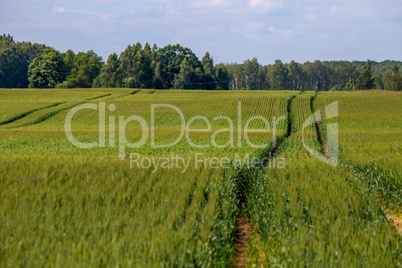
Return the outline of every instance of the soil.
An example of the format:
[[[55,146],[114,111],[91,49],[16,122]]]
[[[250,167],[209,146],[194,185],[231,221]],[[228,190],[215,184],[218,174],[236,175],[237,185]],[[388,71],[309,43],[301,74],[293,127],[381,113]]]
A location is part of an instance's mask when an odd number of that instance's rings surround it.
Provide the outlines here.
[[[389,220],[392,222],[395,227],[399,232],[401,235],[402,233],[402,214],[398,215],[393,213],[389,211],[387,211],[387,215]]]
[[[232,267],[246,267],[246,266],[249,261],[249,257],[247,256],[249,247],[248,243],[251,233],[251,225],[248,219],[242,214],[237,218],[236,224],[237,228],[236,240],[234,244],[235,259],[233,264]]]

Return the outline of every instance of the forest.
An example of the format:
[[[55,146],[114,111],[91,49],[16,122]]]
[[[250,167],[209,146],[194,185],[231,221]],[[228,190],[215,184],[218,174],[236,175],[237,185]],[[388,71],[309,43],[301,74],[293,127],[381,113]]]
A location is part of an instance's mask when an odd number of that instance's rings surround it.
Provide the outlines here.
[[[369,61],[319,61],[300,63],[293,61],[285,63],[278,59],[274,64],[264,65],[260,64],[256,58],[246,60],[242,63],[223,63],[215,64],[212,56],[207,51],[201,61],[190,48],[183,47],[179,44],[166,46],[162,48],[147,43],[143,46],[139,43],[129,45],[119,55],[115,53],[110,54],[106,62],[93,51],[75,53],[71,50],[60,52],[49,46],[28,42],[18,42],[10,35],[3,34],[0,38],[0,88],[138,88],[171,89],[239,90],[257,90],[342,91],[377,89],[397,91],[402,90],[402,75],[400,71],[402,62],[388,60],[381,62]]]

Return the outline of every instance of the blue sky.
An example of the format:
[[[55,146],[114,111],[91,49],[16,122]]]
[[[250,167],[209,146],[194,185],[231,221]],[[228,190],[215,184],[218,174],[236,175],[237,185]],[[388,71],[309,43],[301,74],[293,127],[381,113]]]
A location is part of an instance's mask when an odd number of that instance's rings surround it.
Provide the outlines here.
[[[199,0],[177,1],[156,0],[144,1],[108,0],[90,1],[80,0],[55,1],[45,0],[0,0],[0,33],[12,34],[17,41],[30,41],[49,45],[62,52],[71,49],[75,52],[93,50],[106,61],[109,54],[115,52],[120,54],[128,44],[149,42],[152,46],[155,42],[159,47],[177,43],[190,48],[201,58],[208,50],[214,58],[215,62],[238,63],[256,57],[261,64],[271,64],[277,59],[287,62],[294,60],[301,62],[319,60],[370,60],[380,61],[388,59],[402,60],[402,0],[396,0],[344,0],[333,1],[319,0]]]

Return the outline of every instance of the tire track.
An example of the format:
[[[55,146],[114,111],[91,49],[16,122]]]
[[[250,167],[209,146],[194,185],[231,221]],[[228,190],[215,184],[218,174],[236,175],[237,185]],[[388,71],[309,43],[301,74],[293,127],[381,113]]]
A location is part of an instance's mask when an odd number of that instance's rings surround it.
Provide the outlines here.
[[[285,142],[287,138],[293,133],[294,115],[292,107],[293,101],[296,96],[292,95],[287,101],[287,129],[284,135],[277,138],[278,139],[260,153],[258,156],[262,163],[262,165],[254,167],[243,166],[239,168],[233,176],[231,181],[234,181],[236,194],[238,201],[238,211],[235,223],[236,229],[235,239],[232,247],[235,255],[234,260],[231,266],[234,267],[246,267],[249,261],[249,257],[247,256],[249,249],[249,240],[259,240],[258,233],[254,233],[254,237],[250,238],[253,232],[249,217],[248,216],[246,210],[247,202],[247,198],[252,180],[258,176],[260,170],[266,168],[267,163],[276,156],[279,146]],[[260,252],[261,255],[265,257],[264,252]]]
[[[102,95],[101,95],[91,98],[85,99],[85,101],[80,103],[71,105],[57,110],[52,111],[32,121],[28,122],[24,124],[13,127],[14,128],[25,127],[38,124],[43,122],[56,115],[63,111],[74,108],[75,107],[89,102],[90,101],[113,95],[110,93]],[[132,95],[133,95],[139,92],[139,90],[135,90],[137,91],[130,92],[129,94],[126,94],[112,98],[108,99],[107,100],[120,98],[125,96]],[[50,106],[53,107],[55,106]],[[51,107],[46,107],[49,108]]]
[[[5,120],[1,122],[0,121],[0,125],[5,125],[14,122],[23,118],[35,112],[49,108],[55,107],[62,104],[67,103],[65,102],[56,102],[58,103],[53,103],[53,104],[42,107],[25,112],[8,119]]]
[[[374,164],[369,164],[357,165],[350,160],[344,157],[339,157],[340,165],[343,169],[353,172],[358,180],[362,181],[370,191],[374,190],[379,198],[380,202],[384,204],[387,208],[384,212],[385,215],[394,226],[399,233],[402,234],[402,216],[401,212],[402,208],[402,183],[391,172],[387,172],[378,167]],[[315,120],[318,141],[321,146],[323,154],[327,157],[329,157],[329,155],[326,147],[324,141],[320,124],[320,123],[316,117]],[[315,101],[316,96],[311,97],[311,110],[314,115],[316,111]]]

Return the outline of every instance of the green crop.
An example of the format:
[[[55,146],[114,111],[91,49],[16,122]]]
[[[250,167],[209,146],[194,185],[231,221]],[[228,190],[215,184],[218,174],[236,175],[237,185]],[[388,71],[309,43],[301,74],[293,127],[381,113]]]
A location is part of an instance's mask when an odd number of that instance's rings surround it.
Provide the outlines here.
[[[285,267],[402,267],[402,238],[387,217],[389,211],[398,216],[402,211],[401,151],[402,123],[402,94],[395,92],[338,92],[244,91],[158,90],[103,89],[0,89],[0,267],[38,266],[43,267],[223,267],[242,265],[234,248],[239,239],[239,217],[245,217],[250,223],[245,265]],[[142,117],[148,128],[147,141],[139,148],[125,148],[124,160],[119,160],[120,122],[132,116]],[[308,152],[307,147],[323,154],[327,145],[327,124],[339,123],[339,166],[333,167],[321,162]],[[81,142],[100,144],[100,107],[105,107],[105,145],[87,149],[76,147],[67,139],[65,129],[66,116],[71,110],[89,104],[96,109],[80,109],[74,116],[71,127],[74,138]],[[183,122],[178,112],[165,104],[177,107],[183,114],[184,124],[193,130],[200,129],[205,131],[188,131],[173,147],[157,148],[152,145],[150,128],[154,127],[156,144],[167,144],[175,141],[181,134]],[[124,135],[132,143],[139,141],[144,133],[143,127],[135,120],[124,125]],[[338,100],[338,118],[327,118],[325,106]],[[321,120],[303,128],[304,123],[316,111],[320,111]],[[239,157],[244,160],[248,157],[258,160],[255,165],[235,162]],[[266,129],[268,120],[269,131],[245,134],[244,129]],[[179,156],[188,162],[188,167],[178,166],[174,156]],[[214,165],[212,161],[226,158],[226,166]],[[152,105],[158,105],[152,122]],[[195,155],[201,154],[203,161],[196,160]],[[164,166],[153,161],[159,160],[164,159]],[[273,123],[277,119],[274,135]],[[145,159],[142,166],[138,159]]]

